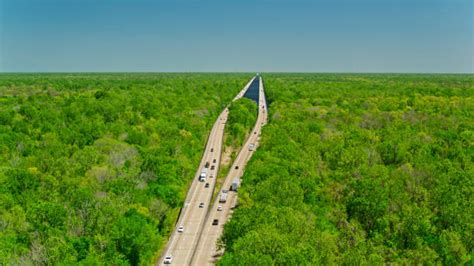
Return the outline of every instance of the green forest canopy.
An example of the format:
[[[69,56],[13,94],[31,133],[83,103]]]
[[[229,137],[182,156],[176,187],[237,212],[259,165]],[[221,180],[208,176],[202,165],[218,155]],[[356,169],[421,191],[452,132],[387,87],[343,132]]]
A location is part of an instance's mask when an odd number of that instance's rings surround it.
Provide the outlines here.
[[[209,131],[218,115],[246,83],[250,75],[212,74],[0,74],[0,264],[76,264],[147,265],[153,262],[173,226],[191,180],[198,166]]]
[[[474,75],[428,75],[270,74],[264,75],[269,105],[269,124],[263,128],[261,144],[246,169],[239,194],[240,204],[227,224],[221,242],[227,248],[220,265],[380,265],[391,263],[406,265],[421,264],[459,265],[473,263],[474,233],[474,184],[473,151]]]
[[[225,133],[225,139],[224,141],[226,146],[231,146],[238,149],[242,146],[246,138],[252,129],[255,125],[256,120],[257,116],[257,105],[254,101],[247,98],[242,98],[230,104],[229,108],[229,112],[228,119],[226,124]]]
[[[404,264],[428,263],[459,264],[472,262],[474,232],[473,213],[473,142],[474,79],[472,75],[365,75],[333,74],[265,74],[270,123],[264,127],[261,144],[247,167],[239,194],[240,204],[227,225],[222,240],[227,250],[220,263],[224,265],[249,265],[382,264],[389,262]],[[150,264],[165,243],[199,162],[209,130],[218,115],[248,80],[249,75],[217,74],[0,74],[0,264],[110,264],[123,265]],[[238,127],[248,128],[255,118],[250,101],[244,99],[232,105],[229,120],[230,143],[238,143],[245,132]]]

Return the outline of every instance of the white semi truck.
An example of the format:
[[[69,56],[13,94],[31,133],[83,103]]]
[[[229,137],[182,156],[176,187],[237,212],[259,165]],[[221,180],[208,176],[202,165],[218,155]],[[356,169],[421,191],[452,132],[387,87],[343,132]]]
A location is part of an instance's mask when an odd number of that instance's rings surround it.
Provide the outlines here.
[[[219,201],[221,203],[225,203],[227,199],[228,193],[228,191],[226,190],[222,190],[221,193]]]
[[[199,181],[204,182],[206,180],[207,174],[207,168],[203,168],[199,177]]]

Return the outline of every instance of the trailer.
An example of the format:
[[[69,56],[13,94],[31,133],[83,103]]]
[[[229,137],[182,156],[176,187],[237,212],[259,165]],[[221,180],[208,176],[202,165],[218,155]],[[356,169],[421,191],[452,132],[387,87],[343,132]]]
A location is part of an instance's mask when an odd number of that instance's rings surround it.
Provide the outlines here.
[[[232,183],[231,186],[230,190],[233,191],[237,191],[238,189],[239,183],[239,179],[237,178],[235,178]]]

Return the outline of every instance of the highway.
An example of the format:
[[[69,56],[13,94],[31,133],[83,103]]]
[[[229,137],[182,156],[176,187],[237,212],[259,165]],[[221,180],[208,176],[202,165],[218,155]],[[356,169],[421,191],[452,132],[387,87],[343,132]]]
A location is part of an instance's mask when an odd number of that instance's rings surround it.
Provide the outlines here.
[[[259,79],[259,100],[258,114],[256,124],[233,164],[225,180],[221,189],[229,190],[226,203],[219,202],[220,199],[219,194],[216,198],[206,218],[203,230],[196,249],[191,261],[191,265],[215,265],[216,259],[220,256],[222,251],[218,252],[216,249],[216,243],[223,231],[224,224],[228,221],[237,202],[237,192],[230,191],[231,184],[236,179],[240,179],[243,174],[245,167],[247,163],[258,146],[262,127],[267,123],[267,109],[262,79]],[[218,219],[218,225],[213,225],[214,219]],[[253,144],[253,148],[249,150],[250,144]],[[222,210],[218,210],[218,206],[222,206]]]
[[[187,195],[175,229],[172,233],[168,242],[159,260],[155,265],[164,265],[164,258],[169,255],[173,256],[172,265],[190,265],[192,257],[197,246],[199,237],[202,231],[213,193],[216,183],[216,178],[220,163],[223,139],[224,130],[228,115],[228,107],[226,107],[218,117],[212,128],[199,166]],[[242,97],[255,78],[254,76],[236,96],[233,100],[234,101]],[[206,181],[200,183],[199,178],[201,172],[205,167],[206,163],[209,163]],[[183,233],[177,230],[179,226],[183,226]],[[209,183],[209,187],[205,187],[206,183]],[[203,204],[202,208],[199,204]]]

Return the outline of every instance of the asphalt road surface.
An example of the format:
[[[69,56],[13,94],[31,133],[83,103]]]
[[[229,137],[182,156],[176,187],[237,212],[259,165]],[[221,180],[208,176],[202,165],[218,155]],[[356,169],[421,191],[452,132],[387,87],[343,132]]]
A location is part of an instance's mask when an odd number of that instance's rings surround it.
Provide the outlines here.
[[[214,124],[209,136],[208,140],[201,162],[190,187],[183,207],[175,229],[172,234],[162,255],[156,265],[163,265],[164,257],[170,255],[173,257],[172,265],[190,265],[192,257],[197,246],[199,237],[203,228],[206,215],[208,213],[211,200],[216,182],[216,178],[220,163],[224,129],[228,114],[228,108],[226,107],[219,116]],[[198,179],[207,162],[209,163],[206,181],[200,182]],[[254,76],[233,100],[235,101],[243,96],[255,77]],[[184,228],[183,232],[177,232],[180,225]],[[205,187],[205,183],[209,183],[209,187]],[[203,204],[202,208],[199,204]]]
[[[202,232],[196,249],[192,257],[190,265],[214,265],[217,258],[221,255],[223,251],[217,251],[217,241],[223,231],[223,226],[231,216],[232,210],[237,202],[237,192],[230,191],[231,184],[236,179],[240,179],[247,163],[258,145],[260,137],[261,129],[267,122],[267,108],[262,80],[260,78],[259,82],[260,86],[259,101],[259,110],[256,124],[254,128],[241,150],[233,164],[223,184],[222,190],[229,190],[226,203],[219,202],[220,198],[220,192],[213,204],[206,218]],[[214,219],[218,219],[218,225],[213,225]],[[222,210],[218,210],[218,206],[222,206]],[[252,143],[254,147],[250,149]]]

